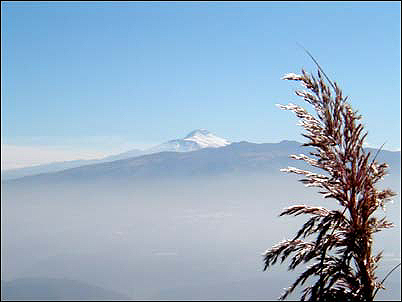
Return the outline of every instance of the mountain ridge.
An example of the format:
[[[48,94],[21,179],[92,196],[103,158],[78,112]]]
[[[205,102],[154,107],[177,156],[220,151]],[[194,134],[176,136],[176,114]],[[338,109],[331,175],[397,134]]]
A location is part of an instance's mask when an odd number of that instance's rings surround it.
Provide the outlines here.
[[[308,147],[303,147],[297,141],[283,141],[279,143],[269,143],[257,144],[243,141],[218,148],[204,148],[190,152],[182,152],[166,151],[127,158],[108,162],[82,166],[61,171],[30,176],[4,181],[4,183],[33,182],[62,182],[67,181],[80,182],[101,180],[128,180],[175,178],[199,176],[206,176],[241,173],[260,173],[277,174],[282,167],[293,166],[300,168],[308,168],[304,162],[291,159],[290,154],[308,154],[312,149]],[[400,152],[381,151],[377,160],[390,163],[390,173],[400,173]],[[371,153],[375,155],[374,148]]]
[[[171,140],[168,141],[145,150],[133,149],[117,154],[98,159],[84,160],[80,159],[68,161],[56,162],[15,169],[6,170],[1,172],[1,176],[2,180],[7,180],[21,178],[21,177],[61,171],[86,165],[108,162],[121,159],[166,151],[183,152],[188,152],[210,147],[219,147],[230,144],[230,142],[213,134],[213,133],[205,129],[196,129],[187,134],[184,138]]]

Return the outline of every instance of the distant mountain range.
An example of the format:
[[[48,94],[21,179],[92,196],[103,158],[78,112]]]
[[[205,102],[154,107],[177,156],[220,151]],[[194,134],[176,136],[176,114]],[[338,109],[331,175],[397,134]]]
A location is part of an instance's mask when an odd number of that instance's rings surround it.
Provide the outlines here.
[[[289,166],[304,168],[308,166],[303,162],[290,159],[289,154],[307,154],[311,149],[301,146],[301,143],[294,141],[283,141],[279,143],[270,143],[258,144],[246,142],[241,142],[229,144],[225,143],[223,147],[208,148],[204,147],[192,152],[173,152],[169,151],[155,153],[106,162],[87,165],[52,173],[45,173],[7,181],[14,183],[50,183],[107,181],[125,181],[170,178],[186,178],[196,176],[214,176],[212,175],[263,173],[267,174],[279,173],[280,169]],[[383,150],[379,153],[378,160],[381,162],[386,161],[390,166],[390,173],[400,175],[400,152],[394,152]],[[375,155],[376,149],[368,149],[371,153]],[[173,145],[168,146],[168,141],[167,149]]]
[[[198,129],[191,132],[182,139],[177,139],[171,140],[146,150],[141,150],[135,149],[119,154],[106,157],[101,159],[83,160],[76,160],[52,163],[23,168],[6,170],[1,172],[1,176],[2,180],[16,179],[21,177],[45,173],[55,172],[77,167],[99,163],[109,162],[117,160],[130,158],[142,155],[150,154],[169,151],[176,152],[186,152],[199,150],[205,148],[216,148],[226,146],[231,143],[227,140],[219,137],[204,129]]]
[[[130,298],[116,292],[75,280],[43,278],[23,278],[10,281],[1,281],[1,296],[2,300],[15,300],[19,301],[24,300],[37,300],[42,301],[46,300],[50,301],[59,300],[121,300],[130,300]]]

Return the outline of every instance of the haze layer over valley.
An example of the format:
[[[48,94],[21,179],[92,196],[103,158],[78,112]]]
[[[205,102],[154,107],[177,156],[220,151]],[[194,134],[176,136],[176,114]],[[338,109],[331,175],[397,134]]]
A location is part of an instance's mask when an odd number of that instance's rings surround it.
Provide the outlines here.
[[[273,144],[255,144],[247,142],[230,143],[220,139],[221,146],[211,148],[185,149],[192,152],[179,152],[182,145],[173,140],[170,145],[176,149],[73,168],[61,171],[16,179],[2,182],[2,281],[20,280],[67,279],[102,288],[103,292],[133,299],[241,299],[274,300],[295,279],[297,272],[288,272],[285,265],[274,267],[272,271],[263,272],[262,253],[278,241],[292,236],[304,219],[277,216],[282,209],[292,204],[326,205],[330,208],[336,207],[335,201],[323,198],[312,189],[304,187],[295,176],[282,173],[278,169],[289,166],[304,167],[301,162],[289,159],[290,154],[307,153],[309,149],[294,141],[285,141]],[[375,242],[375,249],[384,251],[385,257],[380,266],[379,276],[384,276],[400,259],[400,199],[399,194],[384,214],[396,224],[395,228],[383,232]],[[379,153],[378,160],[390,163],[390,175],[385,178],[381,186],[390,187],[400,194],[400,152],[383,151]],[[395,273],[388,279],[386,291],[381,291],[380,299],[400,298],[400,274]],[[7,297],[7,291],[2,291],[2,296]]]

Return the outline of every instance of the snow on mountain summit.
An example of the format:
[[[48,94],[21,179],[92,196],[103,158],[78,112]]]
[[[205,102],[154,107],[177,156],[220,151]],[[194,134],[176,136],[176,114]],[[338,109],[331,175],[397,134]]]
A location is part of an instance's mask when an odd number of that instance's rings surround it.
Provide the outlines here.
[[[218,137],[212,133],[207,130],[203,129],[198,129],[189,133],[183,140],[186,141],[193,141],[197,143],[201,148],[211,147],[216,148],[225,146],[230,144],[230,142],[225,139]]]
[[[148,150],[153,153],[166,151],[183,152],[195,151],[204,148],[217,148],[225,146],[231,144],[228,140],[221,138],[217,136],[205,129],[198,129],[191,132],[186,136],[182,139],[175,139],[154,147]]]

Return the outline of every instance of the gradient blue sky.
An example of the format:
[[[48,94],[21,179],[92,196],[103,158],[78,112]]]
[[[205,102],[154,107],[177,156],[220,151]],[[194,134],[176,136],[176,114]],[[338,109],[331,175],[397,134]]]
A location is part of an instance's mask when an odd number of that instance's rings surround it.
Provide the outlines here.
[[[376,147],[387,141],[385,149],[393,150],[400,149],[401,111],[401,2],[136,2],[5,2],[1,5],[2,23],[2,78],[1,121],[2,163],[11,168],[58,160],[95,157],[125,151],[132,148],[145,148],[170,139],[182,137],[193,129],[204,128],[232,141],[275,142],[285,139],[304,141],[292,113],[278,110],[276,103],[303,103],[292,93],[298,85],[280,79],[284,73],[316,70],[314,65],[297,43],[301,43],[312,52],[330,77],[339,83],[355,109],[359,109],[368,133],[367,143]]]

